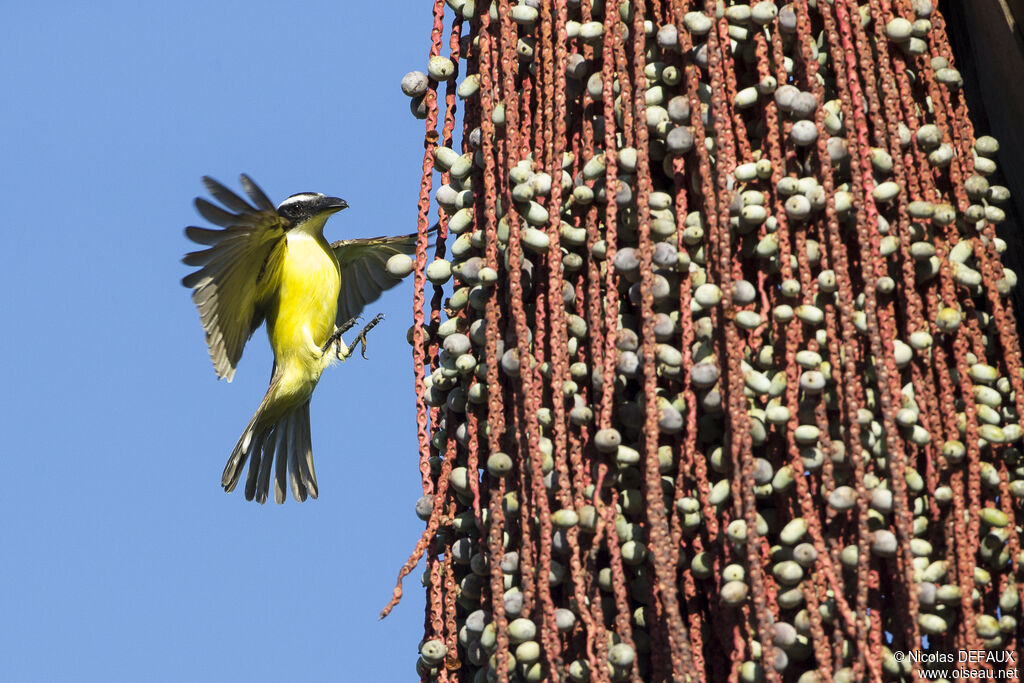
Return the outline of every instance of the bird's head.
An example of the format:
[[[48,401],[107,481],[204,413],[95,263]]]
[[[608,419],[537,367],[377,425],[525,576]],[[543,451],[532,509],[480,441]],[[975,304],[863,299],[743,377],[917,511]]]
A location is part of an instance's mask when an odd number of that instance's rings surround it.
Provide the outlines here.
[[[322,230],[324,224],[330,215],[348,207],[347,201],[339,198],[326,196],[320,193],[305,192],[292,195],[281,202],[277,209],[278,214],[289,221],[293,229],[312,230]]]

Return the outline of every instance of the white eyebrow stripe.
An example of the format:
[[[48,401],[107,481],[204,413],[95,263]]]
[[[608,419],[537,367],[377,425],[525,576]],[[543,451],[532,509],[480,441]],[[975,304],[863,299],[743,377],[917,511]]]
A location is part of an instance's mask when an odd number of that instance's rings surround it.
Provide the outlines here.
[[[282,201],[277,208],[279,210],[284,207],[292,204],[309,202],[323,197],[324,195],[317,193],[301,193],[289,197]]]

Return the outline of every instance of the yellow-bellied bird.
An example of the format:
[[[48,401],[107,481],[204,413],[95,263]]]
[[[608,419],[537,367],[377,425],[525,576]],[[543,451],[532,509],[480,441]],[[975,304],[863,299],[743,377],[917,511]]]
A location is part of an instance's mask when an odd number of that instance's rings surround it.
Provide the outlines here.
[[[322,235],[327,218],[348,206],[343,199],[308,192],[289,196],[277,208],[250,178],[242,174],[240,182],[255,207],[216,181],[204,176],[205,187],[224,209],[200,197],[194,201],[203,218],[225,229],[186,227],[185,234],[193,241],[208,248],[185,255],[183,263],[200,268],[183,279],[199,311],[213,365],[219,378],[232,379],[246,342],[265,319],[274,362],[269,388],[232,452],[223,473],[222,485],[228,493],[234,489],[248,459],[250,463],[245,488],[245,498],[264,503],[268,496],[272,465],[276,454],[273,476],[275,501],[283,504],[289,484],[296,501],[318,496],[310,438],[310,399],[324,369],[337,358],[345,359],[351,353],[339,335],[350,326],[364,306],[401,281],[384,267],[391,255],[414,252],[416,236],[344,240],[329,244]]]

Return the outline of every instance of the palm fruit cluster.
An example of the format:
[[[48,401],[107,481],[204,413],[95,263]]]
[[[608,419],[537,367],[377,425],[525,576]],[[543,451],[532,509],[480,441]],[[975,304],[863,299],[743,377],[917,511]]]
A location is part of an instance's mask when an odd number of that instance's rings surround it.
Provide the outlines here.
[[[426,619],[416,669],[423,681],[913,681],[930,657],[967,650],[986,655],[956,666],[973,675],[997,673],[1017,659],[1023,555],[1019,541],[1024,480],[1021,355],[1009,298],[1017,279],[1001,262],[1007,189],[998,184],[995,139],[974,136],[942,18],[931,0],[831,0],[759,1],[437,0],[427,72],[412,72],[401,82],[415,116],[426,120],[417,257],[397,257],[388,265],[397,273],[415,270],[415,323],[412,330],[423,496],[414,507],[426,526],[385,614],[401,596],[401,580],[425,558]],[[433,245],[427,232],[436,205],[439,229]]]

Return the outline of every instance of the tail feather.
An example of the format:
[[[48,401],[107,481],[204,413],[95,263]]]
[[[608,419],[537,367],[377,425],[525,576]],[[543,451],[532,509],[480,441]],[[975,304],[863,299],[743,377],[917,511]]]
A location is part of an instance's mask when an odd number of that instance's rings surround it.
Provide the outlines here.
[[[226,492],[232,492],[236,486],[244,469],[246,463],[252,456],[258,464],[260,451],[262,443],[255,443],[261,439],[254,432],[254,426],[257,418],[262,412],[258,410],[250,421],[232,452],[222,474],[222,485]]]
[[[276,503],[281,504],[285,501],[287,493],[287,468],[291,450],[293,426],[295,413],[291,412],[277,423],[276,429],[278,437],[277,442],[277,456],[274,477],[274,498]]]
[[[284,502],[289,487],[295,500],[302,502],[308,497],[317,498],[318,490],[312,458],[308,401],[280,417],[275,423],[261,424],[261,419],[273,389],[273,384],[236,444],[226,464],[222,477],[222,487],[229,493],[237,486],[247,462],[249,467],[245,488],[245,499],[265,503],[268,498],[271,480],[274,485],[274,499],[279,504]]]
[[[302,439],[301,416],[301,406],[292,416],[289,426],[289,450],[288,465],[289,483],[294,499],[300,502],[305,501],[307,497],[307,492],[302,480],[298,462],[298,455]]]
[[[297,459],[301,482],[309,496],[315,500],[318,496],[318,489],[313,461],[312,453],[310,427],[310,405],[308,401],[299,408],[300,414],[298,421],[301,436],[297,453]]]
[[[281,445],[282,430],[278,429],[280,422],[272,426],[264,445],[263,453],[258,476],[255,499],[258,503],[263,504],[266,502],[269,490],[272,466],[274,461],[275,453]]]
[[[260,469],[263,444],[267,434],[263,434],[259,437],[254,439],[255,446],[251,450],[249,469],[244,493],[246,500],[253,500],[256,490],[258,473]]]

